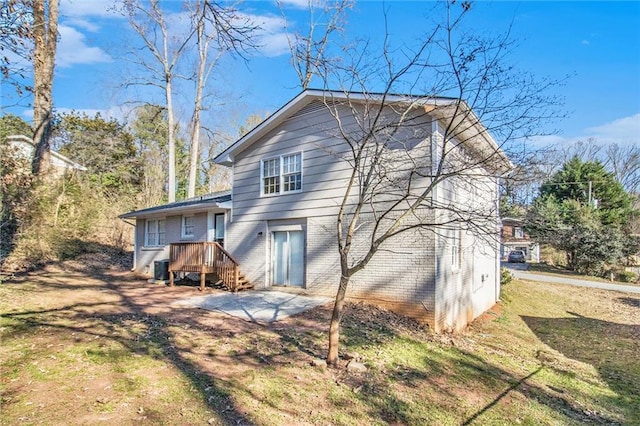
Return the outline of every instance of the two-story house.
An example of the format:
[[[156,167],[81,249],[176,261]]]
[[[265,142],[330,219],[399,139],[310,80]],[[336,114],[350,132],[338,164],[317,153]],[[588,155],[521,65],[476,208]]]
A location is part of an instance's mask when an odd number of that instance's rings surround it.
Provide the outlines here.
[[[448,164],[438,169],[438,159],[443,153],[443,136],[452,125],[439,112],[437,105],[451,103],[450,99],[432,98],[417,99],[398,95],[374,98],[363,94],[306,90],[218,155],[213,161],[232,168],[232,188],[230,193],[213,194],[128,213],[120,217],[135,220],[135,271],[151,274],[156,260],[172,258],[173,270],[213,272],[214,268],[190,269],[182,247],[196,241],[219,241],[224,248],[206,248],[200,259],[206,264],[223,263],[221,255],[232,258],[241,274],[256,289],[284,289],[329,296],[335,295],[341,273],[337,239],[337,216],[342,205],[348,211],[353,199],[344,197],[353,169],[353,148],[343,136],[346,128],[357,129],[373,103],[382,101],[387,117],[402,115],[406,119],[393,130],[393,144],[386,141],[381,150],[390,154],[380,184],[389,186],[371,197],[365,208],[371,220],[362,220],[354,238],[352,256],[360,256],[358,243],[365,247],[372,235],[367,231],[383,207],[395,202],[398,190],[406,191],[402,202],[416,200],[424,189],[432,184],[428,199],[419,199],[423,206],[413,213],[412,219],[422,224],[386,241],[364,268],[352,276],[348,299],[376,303],[425,321],[438,331],[460,329],[495,304],[500,294],[499,254],[498,177],[512,166],[479,120],[463,124],[466,139],[448,145],[446,149],[457,151],[459,155],[448,154],[452,162],[465,160],[471,167],[463,168],[470,178],[465,182],[456,179]],[[408,174],[420,176],[409,190],[397,186]],[[470,216],[463,227],[458,222],[462,211]],[[404,167],[411,161],[421,163],[413,168]],[[475,161],[476,158],[491,158],[490,162]]]
[[[507,259],[510,252],[516,250],[524,251],[526,260],[532,262],[539,262],[540,258],[540,247],[538,243],[530,238],[530,236],[525,232],[523,219],[505,217],[502,219],[501,238],[501,256],[503,260]]]

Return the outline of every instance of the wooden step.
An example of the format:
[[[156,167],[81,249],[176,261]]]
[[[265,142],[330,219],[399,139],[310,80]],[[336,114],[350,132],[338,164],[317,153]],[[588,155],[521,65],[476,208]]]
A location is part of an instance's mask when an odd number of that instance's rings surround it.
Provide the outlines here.
[[[250,289],[254,287],[246,277],[242,274],[240,274],[239,277],[238,284],[235,290],[236,292]]]

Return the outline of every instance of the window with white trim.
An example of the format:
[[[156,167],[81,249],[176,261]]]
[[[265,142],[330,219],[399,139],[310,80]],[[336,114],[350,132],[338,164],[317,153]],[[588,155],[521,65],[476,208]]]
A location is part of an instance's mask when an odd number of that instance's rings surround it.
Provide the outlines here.
[[[461,235],[459,229],[454,229],[452,232],[452,237],[450,242],[451,258],[451,267],[452,271],[456,272],[460,269],[461,259]]]
[[[145,246],[153,247],[154,246],[165,246],[165,219],[146,219],[145,234]]]
[[[302,190],[302,152],[284,155],[278,157],[261,160],[261,195],[275,195],[283,193],[298,192]]]
[[[524,238],[524,232],[522,227],[513,227],[513,237],[516,238]]]
[[[183,238],[187,238],[194,237],[194,217],[192,216],[182,216],[181,237]]]

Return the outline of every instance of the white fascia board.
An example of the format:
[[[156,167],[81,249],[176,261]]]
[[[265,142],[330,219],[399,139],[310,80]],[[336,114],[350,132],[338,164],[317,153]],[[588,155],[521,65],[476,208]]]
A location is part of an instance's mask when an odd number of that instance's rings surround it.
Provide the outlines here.
[[[142,212],[135,214],[123,214],[118,217],[122,219],[132,218],[141,219],[165,217],[204,212],[217,209],[224,210],[230,208],[231,201],[227,202],[219,203],[203,203],[186,206],[180,206],[172,207],[146,212]]]

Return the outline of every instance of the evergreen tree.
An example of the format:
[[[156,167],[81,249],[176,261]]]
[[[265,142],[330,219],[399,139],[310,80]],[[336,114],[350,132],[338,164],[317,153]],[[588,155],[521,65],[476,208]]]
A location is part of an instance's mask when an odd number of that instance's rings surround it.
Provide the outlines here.
[[[619,261],[626,253],[630,244],[627,227],[634,213],[631,204],[631,198],[611,173],[607,172],[602,164],[596,161],[583,161],[575,156],[541,186],[539,196],[535,199],[527,218],[528,232],[540,242],[551,246],[566,253],[568,267],[575,271],[590,274],[602,273],[607,265]]]

